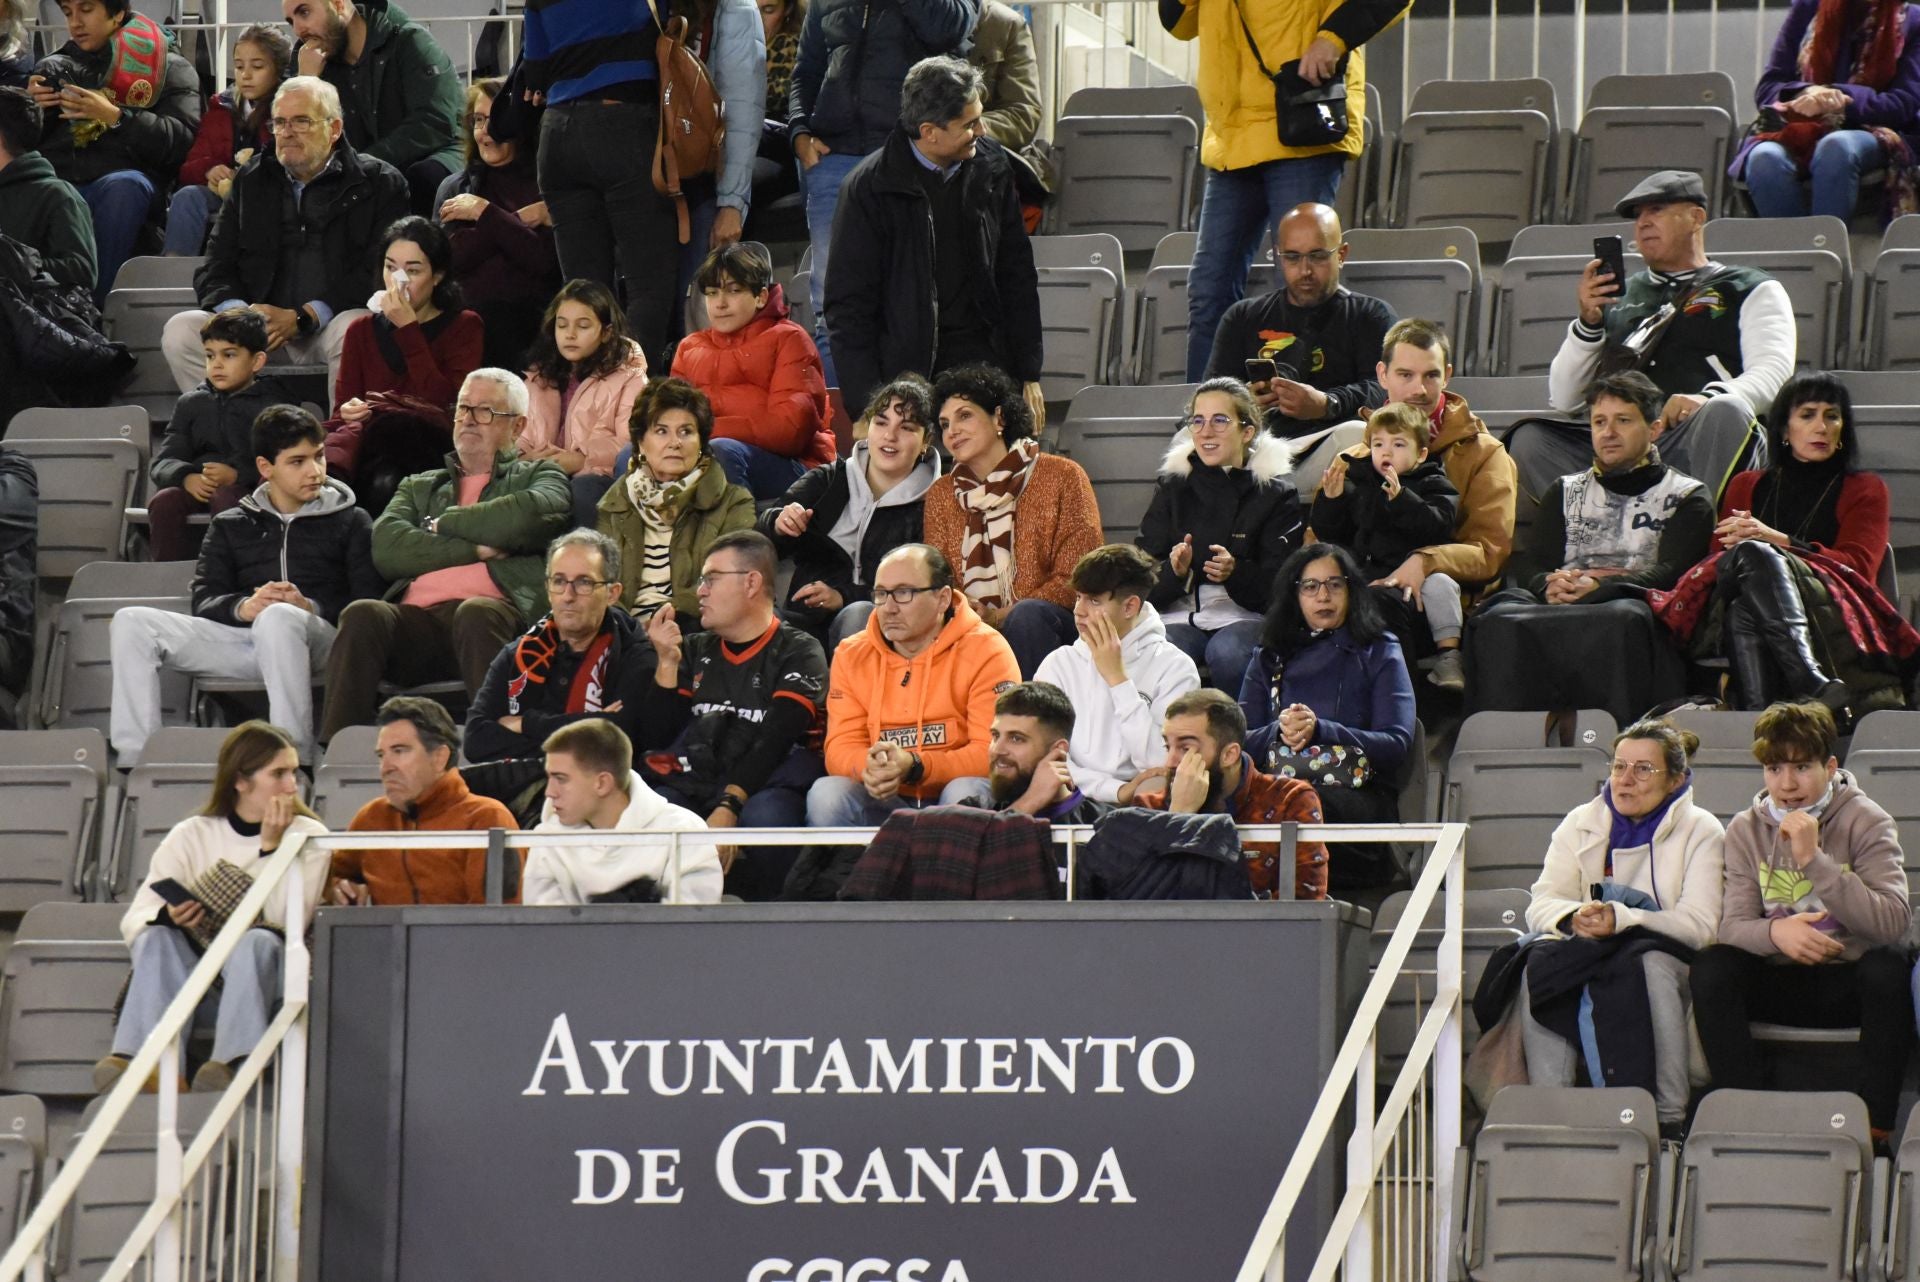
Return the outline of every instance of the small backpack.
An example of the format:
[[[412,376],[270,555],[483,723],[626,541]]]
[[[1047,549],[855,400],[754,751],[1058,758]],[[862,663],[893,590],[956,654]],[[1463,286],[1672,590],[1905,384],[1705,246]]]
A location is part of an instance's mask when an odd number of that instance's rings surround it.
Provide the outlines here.
[[[677,16],[663,23],[653,0],[647,2],[660,34],[656,42],[660,90],[659,129],[654,156],[652,178],[655,191],[672,199],[676,207],[679,243],[686,244],[691,238],[689,207],[681,185],[685,179],[718,171],[725,129],[720,97],[703,62],[686,46],[687,20]]]

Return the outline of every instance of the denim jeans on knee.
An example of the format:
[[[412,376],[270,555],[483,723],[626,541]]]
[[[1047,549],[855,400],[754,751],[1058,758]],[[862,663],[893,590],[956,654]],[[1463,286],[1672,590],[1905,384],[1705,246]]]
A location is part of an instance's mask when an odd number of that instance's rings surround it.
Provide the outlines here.
[[[1286,211],[1303,202],[1333,203],[1345,164],[1344,154],[1332,153],[1317,156],[1279,160],[1235,170],[1206,170],[1193,263],[1189,277],[1188,381],[1198,382],[1204,375],[1221,315],[1243,294],[1254,252]]]
[[[118,170],[78,187],[90,210],[94,226],[98,274],[95,295],[96,301],[103,304],[121,265],[131,256],[139,235],[151,212],[155,196],[155,186],[151,178],[139,170]]]

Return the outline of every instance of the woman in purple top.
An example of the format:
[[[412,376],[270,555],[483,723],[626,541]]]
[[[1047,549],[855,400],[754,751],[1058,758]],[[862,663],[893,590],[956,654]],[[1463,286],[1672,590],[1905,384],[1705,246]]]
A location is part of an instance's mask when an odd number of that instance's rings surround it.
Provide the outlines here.
[[[1729,171],[1736,178],[1744,177],[1756,211],[1765,218],[1827,213],[1850,220],[1865,176],[1883,174],[1883,219],[1916,211],[1916,144],[1920,142],[1920,11],[1899,0],[1793,0],[1755,93],[1760,116]]]

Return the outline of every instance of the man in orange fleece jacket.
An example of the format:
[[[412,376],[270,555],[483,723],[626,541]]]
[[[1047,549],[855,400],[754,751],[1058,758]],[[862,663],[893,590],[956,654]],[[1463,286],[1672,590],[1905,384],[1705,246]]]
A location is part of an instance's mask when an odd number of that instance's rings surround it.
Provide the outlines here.
[[[448,711],[432,700],[402,695],[385,701],[378,714],[378,752],[383,796],[364,805],[349,825],[352,832],[514,830],[519,827],[509,810],[497,800],[473,795],[452,763],[458,736]],[[473,849],[437,850],[408,847],[384,850],[348,849],[333,854],[331,901],[341,904],[482,904],[485,899],[485,850]],[[510,872],[510,890],[519,878]]]
[[[818,827],[878,825],[897,808],[988,798],[988,743],[996,698],[1020,680],[1018,666],[1004,637],[981,621],[953,584],[952,566],[939,550],[924,544],[905,544],[883,557],[874,574],[876,608],[863,631],[843,642],[833,657],[827,702],[826,775],[814,783],[807,798],[808,824]]]

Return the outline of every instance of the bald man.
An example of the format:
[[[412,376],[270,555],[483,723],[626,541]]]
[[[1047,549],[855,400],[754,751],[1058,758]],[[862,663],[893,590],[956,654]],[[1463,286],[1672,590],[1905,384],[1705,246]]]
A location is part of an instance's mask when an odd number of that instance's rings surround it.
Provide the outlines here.
[[[1283,287],[1270,293],[1234,302],[1219,320],[1205,377],[1230,376],[1248,381],[1266,412],[1268,428],[1278,435],[1298,438],[1356,418],[1385,403],[1385,394],[1374,374],[1386,332],[1398,318],[1386,301],[1349,291],[1338,282],[1348,251],[1337,214],[1329,205],[1299,204],[1280,219],[1273,244]]]

